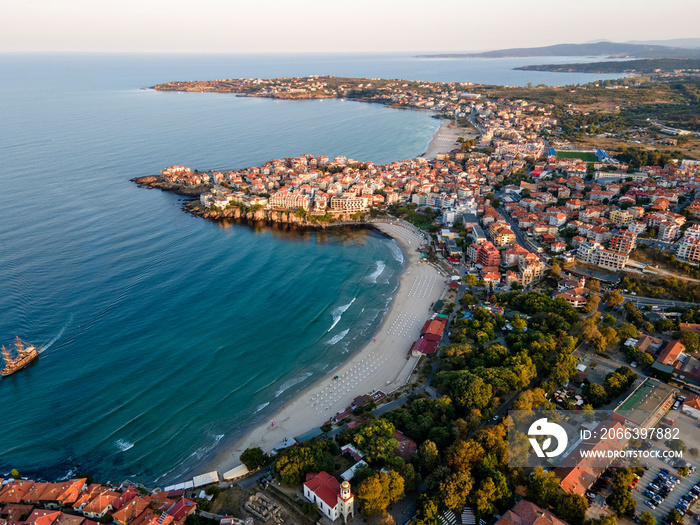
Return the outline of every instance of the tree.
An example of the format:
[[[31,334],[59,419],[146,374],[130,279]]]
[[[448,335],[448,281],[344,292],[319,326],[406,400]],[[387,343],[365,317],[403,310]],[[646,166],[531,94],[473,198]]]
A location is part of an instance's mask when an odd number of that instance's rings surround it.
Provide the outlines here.
[[[395,449],[398,445],[398,441],[394,437],[395,427],[389,420],[382,418],[378,418],[370,421],[360,426],[353,437],[353,443],[364,452],[369,462],[387,458],[393,455]]]
[[[527,322],[522,318],[518,315],[514,315],[510,322],[512,327],[513,327],[514,331],[521,333],[527,328]]]
[[[440,463],[440,459],[438,449],[434,442],[427,440],[419,446],[418,455],[418,463],[421,474],[425,477],[431,474]]]
[[[600,290],[600,284],[598,280],[592,279],[588,279],[585,284],[585,288],[586,288],[592,292],[599,292]]]
[[[586,298],[586,303],[581,310],[585,313],[590,313],[595,311],[598,309],[600,302],[600,296],[592,294],[588,294]]]
[[[495,507],[495,503],[501,496],[492,478],[488,477],[481,482],[474,496],[474,502],[476,507],[480,513],[489,515],[494,513]]]
[[[591,405],[595,408],[601,407],[607,403],[607,393],[605,389],[602,385],[596,384],[595,383],[588,386],[586,396]]]
[[[636,509],[636,503],[628,489],[634,478],[634,471],[630,468],[623,468],[615,469],[612,479],[612,491],[606,500],[608,504],[620,517],[633,516]]]
[[[686,349],[691,352],[696,352],[700,347],[700,338],[697,333],[689,330],[681,330],[678,335],[678,339],[685,345]]]
[[[446,457],[446,463],[454,472],[466,472],[470,471],[472,467],[480,463],[486,455],[485,451],[479,443],[473,440],[466,441],[458,440],[447,450]]]
[[[609,306],[614,307],[622,305],[625,301],[625,299],[621,293],[617,290],[612,290],[606,293],[603,298],[604,300]]]
[[[439,491],[445,505],[448,508],[457,512],[462,510],[466,503],[468,495],[472,488],[473,482],[469,472],[458,472],[453,474],[442,482],[439,487]]]
[[[647,368],[651,366],[654,362],[655,361],[654,357],[650,354],[646,352],[640,352],[637,359],[639,363],[642,367]]]
[[[392,515],[388,513],[385,513],[379,521],[379,525],[395,525],[395,521]]]
[[[262,449],[257,447],[246,449],[240,456],[240,460],[248,469],[252,471],[256,470],[265,464],[265,455]]]
[[[550,275],[553,279],[557,280],[561,279],[561,268],[557,261],[556,260],[552,262],[551,267],[549,271]]]
[[[669,512],[668,517],[668,521],[671,523],[680,523],[682,519],[682,516],[678,510],[674,508]]]
[[[588,403],[586,403],[581,407],[582,413],[583,416],[586,421],[590,423],[594,421],[595,419],[595,413],[592,405]]]
[[[418,519],[413,523],[416,525],[438,525],[442,522],[438,519],[439,513],[439,508],[436,502],[428,497],[424,494],[419,497],[418,504],[418,510],[417,508]]]
[[[645,511],[640,514],[640,520],[639,525],[655,525],[656,523],[656,518],[650,513]]]
[[[390,504],[402,498],[404,494],[404,480],[398,473],[393,470],[389,470],[388,473],[384,472],[377,473],[362,481],[358,486],[356,495],[363,515],[367,517],[372,517],[384,513]]]
[[[274,467],[276,473],[281,482],[287,485],[298,485],[307,473],[313,471],[317,472],[323,470],[332,471],[334,466],[333,458],[330,453],[326,450],[327,444],[317,444],[312,442],[310,446],[292,447],[288,448],[284,452],[276,461]]]
[[[553,473],[544,471],[543,467],[539,466],[535,468],[530,476],[528,485],[526,491],[526,498],[545,509],[549,508],[555,500],[557,494],[560,481]]]
[[[464,283],[470,286],[476,286],[478,281],[477,277],[475,275],[471,274],[466,274],[462,279]]]
[[[571,525],[583,525],[586,520],[586,513],[588,508],[588,504],[586,498],[580,495],[573,493],[565,493],[558,496],[555,506],[555,514],[560,518]]]
[[[638,338],[638,331],[636,327],[630,323],[622,323],[617,329],[618,334],[622,339],[633,338]]]

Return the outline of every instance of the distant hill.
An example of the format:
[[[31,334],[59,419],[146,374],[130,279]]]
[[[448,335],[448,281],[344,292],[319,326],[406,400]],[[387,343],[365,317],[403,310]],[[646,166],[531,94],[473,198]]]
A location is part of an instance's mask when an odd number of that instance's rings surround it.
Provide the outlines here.
[[[607,74],[631,72],[643,74],[650,74],[658,72],[671,72],[677,70],[689,69],[696,70],[700,69],[700,59],[696,59],[661,58],[659,59],[644,59],[624,61],[615,61],[563,64],[527,65],[513,69],[520,70],[558,72],[576,72],[602,74]]]
[[[636,41],[630,41],[625,43],[632,44],[653,45],[657,45],[675,47],[694,49],[700,48],[700,38],[676,38],[678,39],[660,40]]]
[[[420,55],[419,58],[490,58],[513,57],[562,56],[601,56],[643,58],[700,58],[700,49],[695,49],[657,45],[607,42],[597,42],[581,44],[561,44],[543,47],[523,48],[514,48],[476,53]]]

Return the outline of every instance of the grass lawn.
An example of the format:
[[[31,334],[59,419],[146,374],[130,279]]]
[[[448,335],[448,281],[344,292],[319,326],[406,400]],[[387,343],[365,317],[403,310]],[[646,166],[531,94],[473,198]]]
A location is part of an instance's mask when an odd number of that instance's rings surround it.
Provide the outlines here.
[[[588,162],[595,162],[598,160],[596,154],[591,152],[573,151],[556,151],[556,159],[567,159],[565,158],[579,159]]]

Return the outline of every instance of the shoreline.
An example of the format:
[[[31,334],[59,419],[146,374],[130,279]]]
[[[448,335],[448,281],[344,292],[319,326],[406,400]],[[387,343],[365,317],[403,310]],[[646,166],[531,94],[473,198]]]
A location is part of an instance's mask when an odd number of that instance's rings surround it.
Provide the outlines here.
[[[455,121],[442,118],[439,128],[435,131],[426,151],[419,157],[431,160],[436,160],[437,155],[447,153],[460,147],[457,141],[457,137],[462,137],[466,140],[478,138],[480,134],[475,129],[460,127],[453,123]]]
[[[420,329],[432,313],[431,306],[446,293],[445,277],[434,266],[420,262],[418,250],[422,237],[400,225],[380,223],[373,225],[376,229],[397,242],[408,260],[399,280],[399,284],[386,314],[373,338],[345,361],[293,397],[273,414],[271,418],[249,430],[232,444],[222,447],[206,465],[203,471],[217,470],[221,475],[241,464],[239,456],[246,448],[258,446],[268,453],[286,438],[293,438],[320,426],[350,405],[355,397],[380,390],[387,393],[405,385],[419,359],[408,357],[409,348],[419,336]],[[337,375],[339,380],[332,379]]]

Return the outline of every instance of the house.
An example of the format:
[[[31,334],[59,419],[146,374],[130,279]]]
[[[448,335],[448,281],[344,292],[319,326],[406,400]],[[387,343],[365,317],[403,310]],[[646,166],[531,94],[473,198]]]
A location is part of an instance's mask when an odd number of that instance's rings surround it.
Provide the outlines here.
[[[174,521],[184,523],[185,519],[190,515],[194,513],[196,508],[196,503],[188,498],[181,497],[177,502],[173,504],[167,509],[166,513],[170,516],[172,516]]]
[[[310,501],[318,506],[323,515],[334,521],[342,515],[344,522],[347,522],[348,515],[354,517],[354,497],[351,492],[349,481],[343,481],[342,485],[332,476],[324,471],[317,473],[308,473],[304,482],[303,487],[304,496]]]
[[[521,500],[511,509],[505,512],[501,518],[497,521],[495,525],[568,525],[567,522],[562,521],[549,511],[545,510],[534,504],[525,500]]]
[[[583,287],[577,287],[553,294],[553,298],[560,298],[566,300],[570,304],[576,308],[580,308],[586,305],[587,301],[584,295],[585,291]]]
[[[685,346],[680,341],[676,340],[671,340],[667,345],[659,356],[657,360],[661,364],[673,366],[685,349]]]
[[[683,412],[696,419],[700,419],[700,398],[691,394],[683,403],[682,410]]]
[[[61,514],[61,512],[57,510],[43,509],[35,509],[27,519],[26,522],[27,524],[38,525],[53,525],[58,519]]]
[[[403,458],[406,462],[410,462],[413,456],[413,455],[417,454],[417,444],[410,438],[401,432],[396,429],[394,433],[394,438],[398,441],[398,445],[395,450],[395,454]]]
[[[137,497],[132,499],[113,514],[114,522],[120,525],[126,525],[129,523],[145,511],[151,501],[151,497]]]
[[[7,484],[0,491],[0,503],[13,503],[18,504],[23,501],[25,495],[30,489],[34,485],[34,481],[26,480],[14,481]]]
[[[113,510],[113,503],[119,498],[120,494],[114,491],[106,490],[96,496],[85,505],[82,510],[83,515],[89,518],[98,519],[104,516],[109,511]]]
[[[600,423],[596,430],[590,438],[580,440],[578,444],[566,457],[554,471],[556,476],[560,479],[560,486],[563,491],[583,495],[595,481],[603,470],[612,463],[614,455],[622,450],[628,441],[624,436],[624,425],[616,421],[605,421]],[[607,439],[601,439],[603,435],[622,436],[621,438]]]

